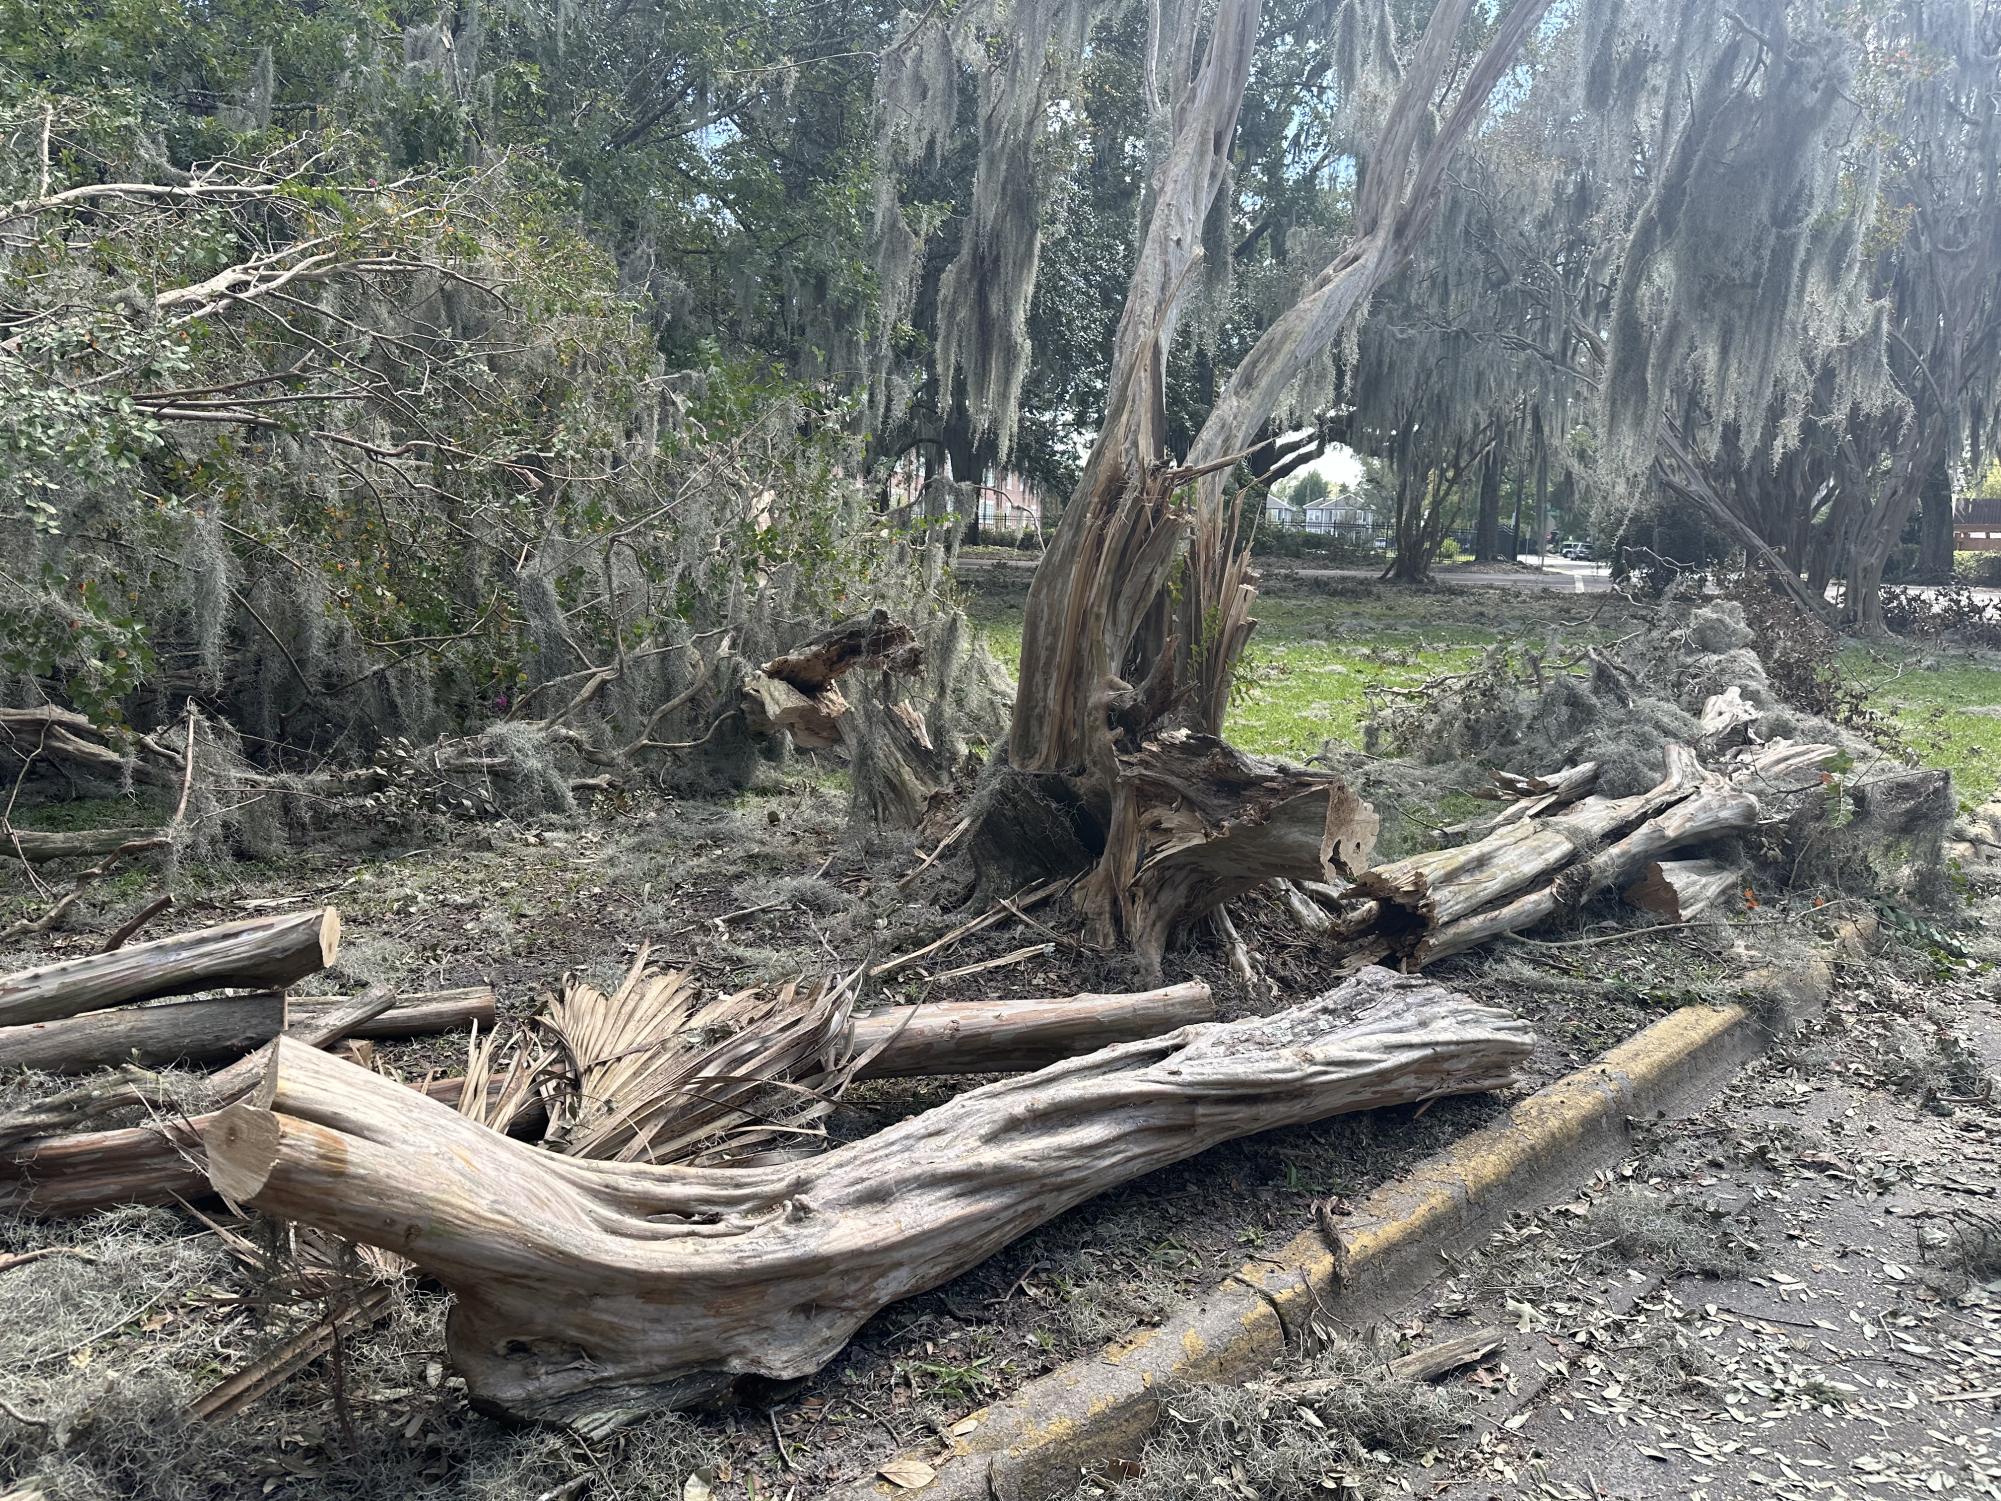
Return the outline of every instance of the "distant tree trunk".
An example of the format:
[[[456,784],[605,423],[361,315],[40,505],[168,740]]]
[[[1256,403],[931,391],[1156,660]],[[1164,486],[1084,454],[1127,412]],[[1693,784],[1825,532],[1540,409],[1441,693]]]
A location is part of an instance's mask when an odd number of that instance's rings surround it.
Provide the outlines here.
[[[1498,560],[1500,556],[1501,481],[1505,464],[1505,428],[1497,423],[1494,445],[1482,467],[1475,541],[1475,558],[1484,561]]]
[[[1918,580],[1929,583],[1943,583],[1951,581],[1953,566],[1952,490],[1949,460],[1943,444],[1938,446],[1938,453],[1926,473],[1921,494],[1921,533]]]
[[[1889,557],[1898,544],[1915,509],[1926,476],[1932,468],[1931,448],[1944,446],[1913,431],[1882,484],[1880,498],[1857,526],[1845,573],[1846,622],[1861,636],[1882,636],[1889,633],[1882,604],[1882,578]]]

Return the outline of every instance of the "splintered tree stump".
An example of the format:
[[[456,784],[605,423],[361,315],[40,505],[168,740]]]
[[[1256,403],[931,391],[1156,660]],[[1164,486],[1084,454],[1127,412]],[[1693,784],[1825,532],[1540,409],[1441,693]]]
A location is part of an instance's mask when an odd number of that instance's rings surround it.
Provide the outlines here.
[[[0,977],[0,1026],[26,1024],[156,998],[219,988],[280,989],[335,962],[341,924],[335,908],[251,918],[89,956],[55,962]]]
[[[1174,729],[1150,739],[1134,753],[1122,756],[1105,854],[1080,888],[1079,902],[1098,941],[1108,947],[1123,939],[1149,973],[1157,973],[1170,936],[1246,892],[1275,878],[1329,882],[1359,872],[1373,849],[1380,822],[1374,811],[1336,776],[1241,752],[1215,736]]]
[[[108,1010],[0,1028],[0,1066],[69,1074],[129,1062],[153,1065],[177,1061],[200,1062],[242,1055],[284,1032],[288,1015],[296,1022],[327,1013],[350,998],[337,996],[288,997],[276,991]],[[352,1028],[345,1035],[356,1038],[393,1038],[445,1031],[471,1022],[490,1027],[496,1011],[496,996],[487,986],[404,996],[379,1015]]]
[[[711,1169],[574,1160],[513,1143],[356,1066],[280,1039],[260,1090],[204,1128],[212,1184],[231,1201],[395,1251],[447,1284],[457,1299],[447,1330],[451,1357],[479,1405],[522,1417],[595,1426],[639,1409],[710,1399],[744,1374],[793,1379],[818,1369],[881,1307],[954,1278],[1032,1227],[1111,1187],[1240,1135],[1352,1111],[1510,1085],[1533,1045],[1525,1023],[1432,983],[1373,970],[1318,998],[1270,1017],[1189,1027],[1160,1038],[1124,1043],[969,1092],[865,1139],[798,1163]]]
[[[897,673],[914,672],[920,664],[919,650],[910,626],[894,620],[881,609],[844,621],[746,675],[740,698],[752,730],[766,734],[787,733],[801,749],[827,749],[843,740],[843,720],[851,708],[836,686],[836,680],[855,668],[874,667]]]
[[[1014,1072],[1032,1069],[1110,1044],[1159,1035],[1176,1027],[1213,1019],[1216,1010],[1208,985],[1192,981],[1147,992],[1026,1000],[923,1004],[853,1017],[850,1051],[868,1056],[856,1072],[859,1078],[909,1077],[958,1073]]]

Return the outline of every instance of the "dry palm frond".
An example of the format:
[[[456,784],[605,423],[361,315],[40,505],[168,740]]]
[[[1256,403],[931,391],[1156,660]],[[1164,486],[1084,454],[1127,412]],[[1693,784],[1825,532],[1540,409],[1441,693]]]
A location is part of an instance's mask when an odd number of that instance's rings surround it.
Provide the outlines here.
[[[543,1094],[550,1088],[548,1077],[556,1056],[546,1047],[531,1041],[524,1033],[515,1033],[504,1063],[499,1061],[500,1032],[491,1030],[482,1040],[475,1022],[468,1048],[467,1068],[456,1108],[461,1114],[496,1131],[508,1134],[524,1114],[541,1108]]]
[[[567,976],[561,996],[543,1020],[570,1065],[570,1087],[552,1096],[546,1144],[570,1155],[615,1160],[682,1161],[725,1154],[733,1159],[784,1136],[814,1133],[853,1073],[847,1034],[858,975],[808,988],[795,981],[773,991],[749,990],[703,1002],[686,972],[648,973],[644,948],[621,986],[611,995]]]

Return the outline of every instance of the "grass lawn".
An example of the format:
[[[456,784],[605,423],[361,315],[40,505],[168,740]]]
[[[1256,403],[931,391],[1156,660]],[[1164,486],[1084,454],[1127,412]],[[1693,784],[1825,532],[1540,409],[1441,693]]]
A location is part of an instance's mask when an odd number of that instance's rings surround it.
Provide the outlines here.
[[[1857,644],[1842,652],[1843,669],[1870,689],[1873,706],[1892,714],[1913,750],[1927,764],[1951,770],[1960,802],[1970,805],[1985,801],[2001,784],[2001,660],[1992,653],[1935,645]]]
[[[1359,746],[1370,686],[1413,686],[1440,672],[1464,669],[1486,648],[1502,642],[1541,642],[1555,636],[1572,647],[1617,634],[1617,620],[1603,599],[1485,589],[1412,591],[1360,583],[1301,589],[1279,578],[1254,609],[1260,623],[1246,656],[1225,729],[1233,742],[1248,750],[1296,759],[1317,752],[1327,740]],[[1841,656],[1844,669],[1871,689],[1874,705],[1890,714],[1923,762],[1951,770],[1960,800],[1977,804],[2001,787],[2001,657],[1958,647],[1853,644]],[[1019,671],[1023,579],[975,596],[972,609],[990,647],[1011,671]]]

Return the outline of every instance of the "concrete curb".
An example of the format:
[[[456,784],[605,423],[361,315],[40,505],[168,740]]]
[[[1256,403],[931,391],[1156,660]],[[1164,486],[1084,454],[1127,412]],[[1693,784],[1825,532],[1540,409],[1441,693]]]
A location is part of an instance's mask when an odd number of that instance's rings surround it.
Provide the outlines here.
[[[1589,1065],[1520,1100],[1504,1115],[1376,1191],[1342,1222],[1297,1235],[1273,1256],[1246,1263],[1163,1324],[1035,1379],[1009,1398],[968,1414],[942,1456],[935,1446],[897,1456],[935,1466],[937,1478],[914,1492],[874,1476],[834,1494],[842,1501],[918,1495],[926,1501],[1024,1501],[1071,1487],[1084,1470],[1138,1449],[1157,1419],[1161,1395],[1191,1383],[1248,1380],[1277,1360],[1314,1313],[1335,1299],[1364,1304],[1416,1273],[1428,1273],[1435,1257],[1505,1212],[1566,1189],[1626,1149],[1628,1122],[1714,1088],[1762,1048],[1767,1034],[1742,1005],[1692,1005],[1663,1017]]]

